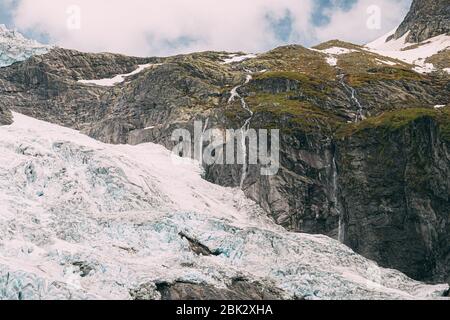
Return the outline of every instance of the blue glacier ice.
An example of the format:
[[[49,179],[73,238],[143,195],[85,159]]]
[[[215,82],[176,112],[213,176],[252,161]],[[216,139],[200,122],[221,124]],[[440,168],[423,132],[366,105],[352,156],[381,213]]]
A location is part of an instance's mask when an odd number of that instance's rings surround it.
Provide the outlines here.
[[[47,53],[52,47],[50,46],[41,44],[34,40],[27,39],[19,32],[15,30],[10,30],[4,25],[0,23],[0,68],[5,67],[17,62],[23,61],[33,56]]]

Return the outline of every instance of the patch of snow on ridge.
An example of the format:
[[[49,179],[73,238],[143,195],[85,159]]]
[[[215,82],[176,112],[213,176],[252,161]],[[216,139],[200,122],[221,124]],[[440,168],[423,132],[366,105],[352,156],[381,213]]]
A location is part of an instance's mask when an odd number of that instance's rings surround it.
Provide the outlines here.
[[[425,61],[424,59],[420,59],[414,62],[416,66],[412,69],[415,71],[423,74],[430,73],[434,71],[436,71],[436,69],[432,63],[425,63]]]
[[[411,43],[407,43],[406,39],[409,33],[408,31],[405,35],[398,39],[395,39],[385,42],[392,34],[388,34],[366,45],[369,51],[385,56],[403,61],[410,64],[415,65],[414,71],[422,73],[428,73],[436,70],[432,63],[425,63],[426,59],[440,52],[441,51],[450,49],[450,36],[444,34],[429,39],[417,44]]]
[[[125,81],[126,78],[137,74],[140,73],[146,69],[156,66],[156,64],[146,64],[144,65],[139,65],[137,69],[130,73],[117,75],[116,76],[112,78],[93,80],[78,80],[79,83],[87,84],[91,84],[101,86],[114,86]]]
[[[338,62],[337,58],[333,56],[328,56],[326,59],[327,63],[331,66],[337,66],[337,62]]]
[[[46,53],[53,48],[52,46],[44,45],[37,42],[37,41],[26,39],[22,34],[15,30],[11,30],[7,29],[5,25],[0,24],[0,68],[5,67],[11,65],[16,62],[24,61],[33,56],[37,55],[41,55]]]
[[[398,39],[393,39],[389,41],[386,40],[395,34],[395,30],[366,45],[365,47],[382,51],[399,51],[404,48],[406,43],[406,39],[408,36],[410,32],[408,32],[400,38]]]
[[[327,54],[335,55],[350,54],[348,53],[356,52],[356,50],[339,47],[330,47],[332,48],[325,49],[320,51]]]
[[[378,63],[383,64],[389,65],[392,66],[397,65],[397,63],[390,61],[383,60],[379,59],[375,59]]]
[[[253,54],[247,54],[243,55],[231,54],[229,57],[223,60],[222,64],[230,64],[240,62],[257,57],[257,55]]]
[[[273,223],[258,205],[245,197],[241,190],[216,186],[202,179],[200,164],[189,160],[173,163],[171,153],[161,146],[148,143],[136,146],[104,144],[72,130],[14,113],[14,124],[0,127],[0,248],[0,299],[130,299],[130,291],[143,284],[162,281],[185,281],[224,288],[234,276],[272,283],[286,292],[287,298],[295,295],[309,299],[409,299],[435,298],[447,289],[447,285],[432,286],[414,281],[397,271],[379,268],[375,263],[360,256],[339,242],[324,236],[290,233]],[[217,256],[198,256],[193,253],[188,242],[180,232],[221,254]],[[149,286],[152,296],[159,299],[159,293]]]
[[[321,50],[315,49],[310,49],[317,52],[325,53],[327,55],[326,60],[326,61],[329,65],[334,67],[337,66],[338,60],[337,56],[344,54],[348,54],[354,52],[356,52],[356,50],[339,47],[332,47],[330,48]]]
[[[387,41],[387,39],[394,35],[397,29],[397,28],[394,29],[384,35],[365,45],[365,47],[372,48],[376,48],[381,49],[382,47],[382,46],[386,45]]]

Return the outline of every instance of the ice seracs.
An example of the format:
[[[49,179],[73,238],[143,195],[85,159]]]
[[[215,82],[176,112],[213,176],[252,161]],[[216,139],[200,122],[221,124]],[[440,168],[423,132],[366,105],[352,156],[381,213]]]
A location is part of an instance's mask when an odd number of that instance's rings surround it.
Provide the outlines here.
[[[437,298],[447,289],[447,285],[428,285],[414,281],[397,271],[379,268],[375,263],[360,256],[339,242],[324,236],[290,233],[271,221],[262,210],[239,190],[217,186],[202,179],[200,165],[190,160],[173,163],[171,152],[155,144],[129,145],[110,145],[99,142],[70,129],[40,121],[15,113],[13,125],[0,127],[0,251],[0,299],[131,299],[130,292],[142,284],[181,281],[225,288],[233,277],[262,281],[283,290],[287,298],[302,297],[309,299],[410,299]],[[194,254],[187,239],[181,233],[198,242],[218,255],[204,256]],[[149,296],[158,299],[160,295],[154,286],[149,286]]]
[[[39,55],[47,53],[53,47],[41,44],[34,40],[27,39],[19,32],[15,30],[9,30],[4,24],[0,24],[0,68],[12,65],[13,63],[23,61],[35,55]]]

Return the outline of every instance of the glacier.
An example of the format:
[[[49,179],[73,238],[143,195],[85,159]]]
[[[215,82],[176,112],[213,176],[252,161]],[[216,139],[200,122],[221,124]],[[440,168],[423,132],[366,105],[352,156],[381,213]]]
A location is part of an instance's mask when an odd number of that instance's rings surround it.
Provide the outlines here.
[[[429,285],[412,280],[398,271],[380,268],[377,264],[362,257],[337,241],[325,236],[289,233],[271,221],[259,206],[245,197],[240,189],[219,187],[204,180],[201,166],[194,161],[176,157],[163,147],[155,144],[129,145],[108,145],[90,138],[76,131],[14,113],[14,124],[0,127],[0,281],[0,299],[132,299],[130,292],[143,284],[180,281],[226,288],[233,277],[240,277],[269,284],[283,291],[286,299],[301,297],[308,299],[440,299],[448,285]],[[193,252],[187,239],[181,234],[197,241],[218,255],[202,256]],[[162,298],[155,287],[149,286],[153,299]]]
[[[26,60],[32,56],[44,54],[51,50],[52,46],[45,45],[41,44],[34,40],[27,39],[19,32],[15,30],[9,30],[4,24],[0,24],[0,68],[12,65],[14,63]]]

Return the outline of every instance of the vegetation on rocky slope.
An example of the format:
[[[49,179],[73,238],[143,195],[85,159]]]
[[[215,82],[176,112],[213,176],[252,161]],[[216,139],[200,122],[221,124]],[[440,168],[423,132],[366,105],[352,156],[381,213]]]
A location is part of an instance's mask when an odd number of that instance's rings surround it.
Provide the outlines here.
[[[443,69],[448,68],[450,67],[450,49],[448,49],[440,52],[426,59],[425,63],[430,63],[432,64],[439,69]]]
[[[320,79],[327,80],[334,80],[336,77],[336,69],[325,62],[326,54],[308,49],[298,45],[291,45],[289,46],[280,47],[263,54],[259,55],[256,59],[252,59],[244,63],[245,67],[257,70],[267,70],[275,72],[290,72],[303,74]]]
[[[448,106],[442,109],[422,108],[409,108],[387,112],[375,117],[371,117],[357,124],[348,124],[340,128],[337,135],[342,138],[356,134],[360,134],[369,129],[381,129],[385,131],[390,132],[400,129],[421,118],[432,118],[438,123],[442,136],[445,140],[450,142],[450,107]]]
[[[408,69],[398,67],[384,66],[378,66],[366,69],[364,72],[349,73],[348,80],[349,84],[354,87],[360,87],[365,85],[369,85],[374,82],[381,81],[398,81],[402,80],[411,81],[418,81],[426,79],[426,77],[419,74]]]
[[[335,116],[319,108],[314,106],[309,102],[296,100],[284,93],[278,94],[266,94],[265,93],[249,97],[248,100],[251,105],[254,112],[267,114],[271,114],[273,119],[285,120],[291,125],[290,128],[282,127],[282,130],[287,131],[294,129],[302,130],[307,133],[316,131],[331,132],[334,130],[339,119]],[[266,124],[270,126],[270,122]]]

